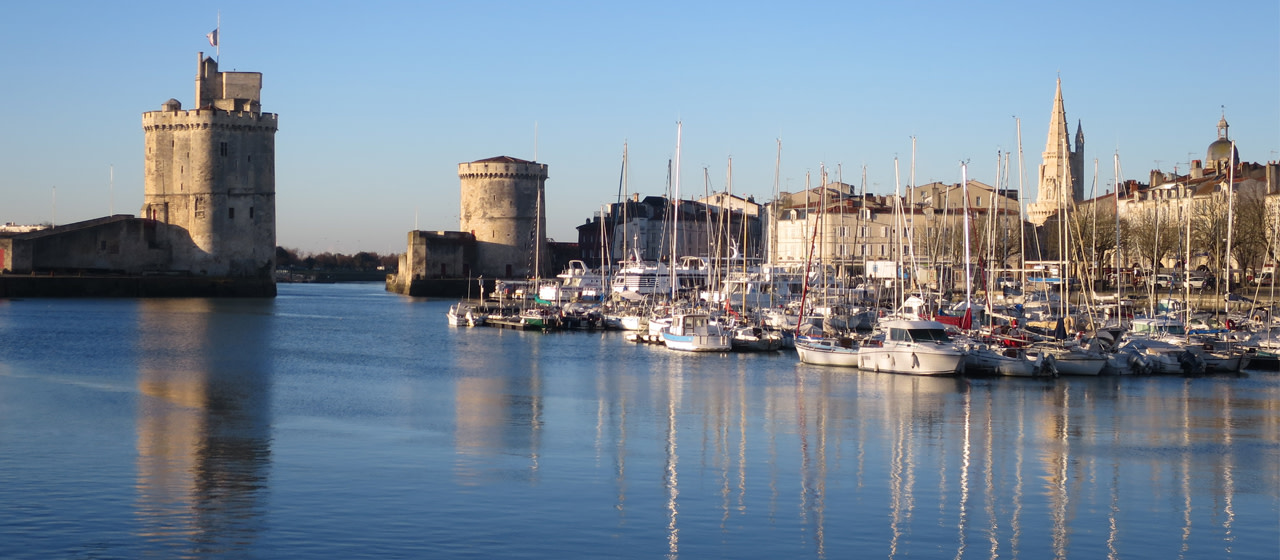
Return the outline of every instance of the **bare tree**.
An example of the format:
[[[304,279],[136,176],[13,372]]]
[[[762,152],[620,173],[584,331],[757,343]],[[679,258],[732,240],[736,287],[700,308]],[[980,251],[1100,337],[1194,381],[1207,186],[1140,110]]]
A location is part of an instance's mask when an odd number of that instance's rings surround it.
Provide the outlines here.
[[[1207,257],[1210,270],[1217,271],[1222,270],[1224,264],[1222,258],[1225,251],[1225,243],[1227,235],[1227,202],[1222,196],[1211,196],[1194,202],[1194,211],[1191,217],[1191,236],[1192,250]]]
[[[1144,212],[1140,216],[1128,218],[1123,221],[1127,223],[1128,235],[1124,240],[1126,251],[1132,256],[1132,260],[1139,262],[1145,261],[1149,262],[1154,270],[1159,268],[1161,260],[1173,254],[1179,243],[1179,232],[1176,223],[1172,220],[1160,220],[1154,212]]]
[[[1268,244],[1267,229],[1268,223],[1265,197],[1257,191],[1238,192],[1235,198],[1232,256],[1240,268],[1252,268],[1257,269],[1268,254]]]

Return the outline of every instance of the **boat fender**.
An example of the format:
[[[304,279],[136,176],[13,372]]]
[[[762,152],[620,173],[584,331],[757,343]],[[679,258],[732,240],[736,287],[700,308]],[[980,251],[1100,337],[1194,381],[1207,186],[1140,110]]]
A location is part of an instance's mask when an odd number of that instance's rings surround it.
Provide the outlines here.
[[[912,369],[917,368],[920,366],[920,362],[917,355],[913,351],[912,356]]]

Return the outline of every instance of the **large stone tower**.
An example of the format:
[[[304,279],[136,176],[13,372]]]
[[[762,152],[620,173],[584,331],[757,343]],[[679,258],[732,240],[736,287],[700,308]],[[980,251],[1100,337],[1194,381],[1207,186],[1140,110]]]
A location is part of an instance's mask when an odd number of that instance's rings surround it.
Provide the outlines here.
[[[1037,201],[1029,205],[1028,214],[1030,221],[1037,225],[1043,225],[1049,217],[1065,205],[1083,200],[1083,171],[1084,137],[1082,128],[1078,122],[1076,134],[1076,149],[1072,151],[1061,87],[1061,81],[1059,77],[1057,86],[1045,150],[1042,155],[1042,163],[1039,168],[1038,192]]]
[[[505,156],[458,164],[461,187],[461,206],[460,229],[473,234],[477,240],[475,273],[493,278],[517,278],[534,276],[535,259],[546,263],[545,182],[548,177],[546,165]]]
[[[173,269],[208,276],[267,279],[273,278],[275,255],[275,169],[274,138],[278,124],[277,115],[260,111],[261,74],[256,72],[220,72],[216,61],[199,54],[194,109],[184,110],[174,98],[164,103],[160,111],[145,112],[142,118],[145,135],[145,167],[143,217],[168,224],[161,242],[168,245]]]

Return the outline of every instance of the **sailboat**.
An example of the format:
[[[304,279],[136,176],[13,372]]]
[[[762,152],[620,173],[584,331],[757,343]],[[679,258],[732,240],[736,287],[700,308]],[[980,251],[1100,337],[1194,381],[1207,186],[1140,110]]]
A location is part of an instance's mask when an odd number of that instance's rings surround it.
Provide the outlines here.
[[[680,287],[674,266],[671,270],[671,300],[673,307],[668,324],[659,328],[659,333],[666,347],[674,350],[700,352],[722,352],[731,350],[730,337],[724,333],[720,323],[712,321],[708,313],[696,311],[687,311],[674,308],[677,302]],[[673,173],[673,204],[674,202],[671,262],[675,263],[675,257],[678,253],[679,184],[681,124],[678,122],[675,161]],[[650,318],[650,328],[652,332],[655,325],[662,325],[659,320]]]
[[[813,234],[810,238],[806,261],[797,322],[793,333],[794,343],[800,362],[808,364],[841,366],[850,367],[858,367],[859,348],[849,337],[827,338],[806,333],[805,329],[809,324],[805,312],[811,286],[810,275],[814,257],[814,249],[826,200],[820,200],[817,215],[814,220]]]
[[[995,327],[988,324],[991,344],[977,341],[971,341],[963,345],[965,349],[965,372],[971,374],[986,374],[1018,377],[1051,376],[1056,374],[1053,357],[1049,354],[1028,349],[1022,344],[1010,337],[1000,336],[1004,329],[997,335]],[[966,269],[965,315],[961,322],[963,329],[972,326],[973,308],[970,271],[968,267],[970,260],[969,248],[971,243],[969,223],[969,204],[967,173],[967,164],[962,164],[962,196],[964,200],[964,238]],[[992,192],[986,226],[990,255],[987,262],[993,261],[995,250],[993,240],[996,193]],[[994,275],[989,273],[990,263],[987,268],[986,307],[982,309],[990,322],[992,318],[990,310],[994,288]],[[1000,185],[1000,173],[1001,157],[998,152],[996,185]],[[976,328],[969,332],[981,332]]]

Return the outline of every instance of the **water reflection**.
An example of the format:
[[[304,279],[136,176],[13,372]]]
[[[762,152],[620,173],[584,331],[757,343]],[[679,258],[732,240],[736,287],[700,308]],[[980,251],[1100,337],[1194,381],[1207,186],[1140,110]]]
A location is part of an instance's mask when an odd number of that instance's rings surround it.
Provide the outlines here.
[[[822,374],[802,376],[796,390],[795,420],[802,464],[798,508],[803,522],[813,527],[816,553],[825,554],[823,514],[827,456],[838,442],[866,433],[883,434],[871,445],[883,445],[884,466],[887,555],[892,558],[919,550],[910,539],[935,527],[952,527],[956,536],[955,558],[972,556],[974,539],[986,540],[984,555],[994,558],[1032,553],[1064,559],[1090,550],[1112,558],[1123,556],[1124,539],[1146,538],[1161,525],[1148,516],[1160,506],[1150,494],[1172,493],[1177,496],[1180,546],[1166,551],[1173,555],[1194,555],[1198,543],[1221,542],[1228,554],[1236,541],[1236,445],[1242,423],[1258,423],[1255,442],[1275,451],[1277,441],[1262,434],[1271,434],[1278,419],[1267,414],[1277,395],[1246,395],[1226,380],[1189,380],[1182,394],[1158,391],[1128,396],[1127,385],[1144,386],[1152,381],[1098,380],[1012,385],[1006,380],[961,381],[862,374]],[[1148,496],[1134,496],[1133,478],[1126,480],[1121,471],[1136,462],[1150,469]],[[856,472],[842,474],[846,480],[876,477],[877,465],[864,463],[857,449]],[[1027,475],[1043,483],[1035,510],[1025,508]],[[828,411],[850,400],[856,401],[859,413],[834,422]],[[857,385],[853,396],[832,391],[832,378]],[[936,480],[936,488],[924,495],[931,503],[919,503],[919,481]],[[1278,474],[1271,472],[1259,483],[1275,485]],[[1144,415],[1122,410],[1128,406],[1148,407]],[[1161,475],[1171,465],[1175,470],[1171,481]],[[1234,417],[1247,410],[1247,422]],[[1081,513],[1086,510],[1103,514],[1095,517]],[[1121,494],[1132,496],[1127,505]]]
[[[454,367],[460,373],[455,385],[454,438],[457,455],[456,472],[462,484],[478,484],[483,480],[482,475],[495,468],[505,469],[534,481],[538,474],[540,457],[543,401],[540,361],[540,346],[528,343],[529,353],[493,352],[485,356],[459,355]],[[538,333],[498,331],[497,335],[507,344],[518,344],[519,339],[542,336]],[[498,460],[516,456],[517,463],[510,465]]]
[[[262,521],[270,458],[270,300],[141,300],[137,326],[138,388],[141,394],[137,409],[137,510],[141,538],[170,549],[173,556],[238,555],[253,549]]]
[[[1208,542],[1232,546],[1239,537],[1235,450],[1241,437],[1275,451],[1274,385],[1253,394],[1215,379],[1188,380],[1185,390],[1175,380],[1141,379],[1028,380],[932,378],[843,371],[761,362],[770,358],[685,355],[652,348],[611,345],[606,337],[575,343],[570,357],[554,336],[503,332],[491,334],[516,351],[457,357],[454,402],[455,475],[468,488],[516,483],[548,491],[564,477],[560,472],[539,475],[541,454],[580,447],[583,465],[598,469],[608,489],[596,504],[583,495],[567,498],[569,508],[605,505],[617,513],[601,529],[610,538],[662,547],[632,551],[636,556],[695,557],[708,553],[708,541],[757,544],[759,554],[797,552],[819,557],[845,557],[851,552],[898,558],[924,554],[956,557],[1119,557],[1146,554],[1153,538],[1161,555],[1192,556]],[[786,545],[766,542],[764,527],[787,527],[795,538]],[[546,400],[571,403],[580,398],[576,412],[557,405],[546,415]]]

